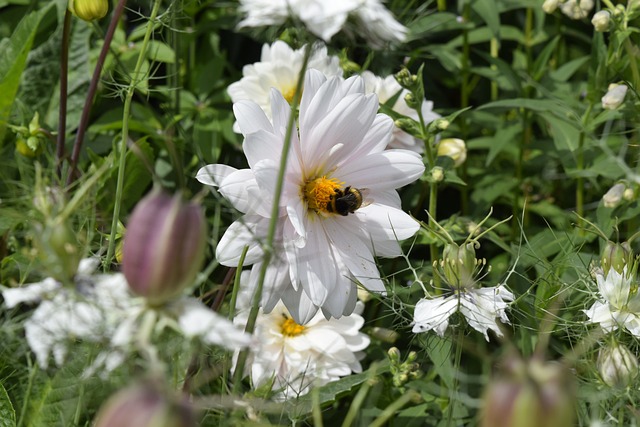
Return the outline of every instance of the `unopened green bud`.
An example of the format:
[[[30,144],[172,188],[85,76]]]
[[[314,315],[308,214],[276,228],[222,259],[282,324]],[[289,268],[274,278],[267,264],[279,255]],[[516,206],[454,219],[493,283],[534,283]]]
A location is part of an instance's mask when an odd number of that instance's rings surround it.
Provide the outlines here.
[[[381,341],[389,343],[393,343],[399,338],[399,334],[397,332],[387,328],[377,327],[373,327],[371,330],[370,335],[375,338]]]
[[[172,196],[160,191],[155,191],[140,201],[132,213],[124,240],[122,266],[123,272],[131,288],[136,294],[146,297],[149,303],[153,305],[163,304],[183,291],[186,286],[192,284],[203,262],[206,242],[206,223],[202,207],[194,202],[184,203],[179,194]]]
[[[449,285],[456,289],[466,288],[474,284],[474,275],[478,262],[476,258],[475,248],[473,243],[469,243],[459,246],[454,243],[450,243],[444,246],[443,255],[442,266],[445,277]]]
[[[42,262],[47,275],[63,283],[72,283],[72,280],[75,275],[82,256],[79,249],[79,243],[75,233],[67,222],[59,219],[51,219],[46,221],[44,225],[37,225],[35,238],[38,249],[38,254]]]
[[[396,347],[391,347],[388,351],[388,356],[392,364],[392,365],[400,363],[400,359],[401,355],[400,350]]]
[[[624,191],[622,196],[624,200],[629,201],[634,201],[636,197],[635,192],[632,188],[626,188]]]
[[[94,20],[103,18],[107,14],[109,5],[108,0],[69,0],[69,10],[75,15],[81,19],[89,22]]]
[[[518,360],[513,363],[507,363],[505,368],[499,376],[491,381],[485,392],[483,409],[481,415],[480,427],[533,427],[537,426],[554,427],[563,427],[572,426],[575,417],[574,402],[574,389],[569,371],[562,365],[557,363],[534,360],[527,362]]]
[[[433,182],[441,182],[444,178],[444,172],[443,168],[439,166],[435,166],[431,171],[431,178]]]
[[[142,383],[120,391],[111,397],[100,410],[95,423],[95,427],[193,427],[197,426],[194,411],[185,398],[181,399],[161,390],[157,385],[149,383]]]
[[[616,387],[623,388],[629,385],[636,377],[638,373],[638,359],[625,345],[616,344],[615,345],[601,350],[598,356],[597,364],[599,372],[604,383],[612,387]]]
[[[419,123],[413,119],[408,117],[404,117],[394,121],[395,126],[400,129],[417,138],[422,139],[421,128]]]
[[[631,264],[634,256],[631,248],[628,242],[620,244],[608,241],[601,255],[601,266],[605,277],[607,276],[610,269],[612,268],[619,273],[622,274],[624,267]]]

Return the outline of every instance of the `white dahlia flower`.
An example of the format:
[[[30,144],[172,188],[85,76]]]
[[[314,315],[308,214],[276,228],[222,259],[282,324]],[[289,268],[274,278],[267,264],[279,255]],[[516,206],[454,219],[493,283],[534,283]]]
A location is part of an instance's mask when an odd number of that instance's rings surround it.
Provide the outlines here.
[[[351,374],[363,372],[359,360],[365,355],[361,352],[370,344],[370,338],[360,330],[364,323],[364,319],[356,313],[336,319],[327,320],[319,313],[305,325],[297,324],[283,305],[278,303],[270,313],[266,314],[261,310],[258,316],[254,333],[254,340],[245,370],[250,375],[255,389],[263,386],[273,380],[272,390],[276,391],[276,398],[289,399],[308,393],[312,387],[317,387]],[[234,319],[234,323],[244,326],[247,322],[248,310],[244,310]],[[357,307],[362,308],[362,303]]]
[[[239,27],[257,27],[283,24],[290,18],[296,21],[301,21],[311,33],[327,42],[336,34],[342,30],[351,35],[355,34],[364,37],[374,46],[380,46],[386,42],[403,42],[408,29],[396,21],[392,15],[379,0],[240,0],[240,11],[247,15],[245,19],[240,22]]]
[[[362,76],[365,82],[365,87],[366,93],[373,93],[377,94],[380,104],[384,104],[391,99],[398,95],[394,104],[389,106],[396,112],[403,115],[411,118],[417,121],[419,118],[418,113],[407,105],[405,98],[409,91],[402,88],[393,75],[388,76],[385,78],[379,77],[369,71],[363,71]],[[424,142],[414,137],[397,127],[394,127],[393,138],[389,145],[390,148],[404,148],[421,153],[424,149]],[[422,103],[421,110],[425,124],[429,123],[441,116],[433,111],[433,102],[425,99]]]
[[[414,181],[424,173],[424,166],[419,155],[407,150],[385,150],[391,138],[394,121],[379,113],[377,96],[364,94],[364,81],[358,76],[345,80],[339,77],[327,78],[316,70],[309,70],[306,75],[297,128],[292,133],[292,142],[284,175],[284,186],[280,201],[275,255],[270,261],[263,300],[267,313],[281,297],[297,323],[304,324],[321,308],[328,318],[352,314],[357,297],[357,281],[372,292],[383,293],[385,289],[373,256],[395,257],[402,254],[398,242],[415,235],[420,225],[402,210],[396,189]],[[249,245],[245,265],[260,263],[263,256],[261,245],[266,236],[287,126],[291,109],[281,93],[274,90],[272,94],[272,122],[258,105],[249,101],[240,101],[234,105],[234,111],[244,138],[243,149],[251,168],[238,170],[225,165],[208,165],[199,170],[196,179],[205,184],[214,186],[244,215],[229,227],[216,248],[216,257],[222,265],[236,266],[244,247]],[[254,265],[253,285],[258,276]]]
[[[264,44],[262,50],[261,61],[253,64],[247,65],[243,68],[243,78],[228,87],[228,93],[234,103],[241,100],[254,100],[265,112],[267,117],[271,118],[271,111],[270,92],[272,87],[280,92],[288,102],[292,101],[295,92],[299,75],[303,64],[305,46],[297,50],[292,49],[288,44],[282,41],[276,41],[272,45]],[[308,69],[317,69],[327,76],[342,75],[338,57],[328,55],[326,46],[319,44],[314,47],[308,63]],[[236,122],[234,126],[235,131],[240,132]]]

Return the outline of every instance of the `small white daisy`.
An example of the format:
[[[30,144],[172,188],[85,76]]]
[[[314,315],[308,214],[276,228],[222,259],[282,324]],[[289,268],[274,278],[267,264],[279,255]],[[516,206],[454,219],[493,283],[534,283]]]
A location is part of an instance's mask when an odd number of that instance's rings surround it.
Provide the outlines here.
[[[488,330],[494,331],[500,338],[504,335],[496,322],[497,317],[504,323],[510,323],[505,311],[509,302],[514,301],[514,295],[503,286],[503,284],[495,287],[462,289],[454,291],[452,295],[433,298],[423,298],[415,306],[413,333],[419,333],[434,330],[439,336],[443,336],[448,326],[450,316],[459,311],[464,316],[471,327],[484,334],[486,340],[489,341]]]
[[[640,295],[637,291],[637,287],[634,285],[632,290],[633,275],[627,273],[627,266],[625,266],[621,274],[614,268],[610,268],[606,276],[602,271],[596,271],[596,280],[601,299],[597,300],[590,308],[584,311],[588,318],[589,322],[599,324],[605,332],[610,332],[616,330],[620,327],[627,329],[633,336],[640,337]]]
[[[328,43],[333,36],[342,30],[349,34],[354,34],[365,37],[373,46],[379,46],[386,42],[401,42],[406,38],[407,29],[395,20],[391,14],[379,0],[240,0],[240,9],[247,17],[239,23],[239,27],[257,27],[284,24],[289,18],[301,21],[311,33]]]
[[[396,112],[403,115],[418,121],[419,119],[418,113],[407,105],[405,98],[409,91],[402,88],[393,75],[388,76],[385,78],[379,77],[369,71],[364,71],[362,74],[365,84],[365,89],[366,93],[373,93],[377,94],[380,104],[384,104],[398,94],[396,101],[390,107]],[[420,153],[424,151],[424,142],[412,136],[394,125],[393,138],[389,144],[389,148],[402,148],[412,150]],[[442,116],[433,111],[433,101],[423,100],[421,110],[426,125]]]
[[[362,350],[367,349],[371,339],[360,330],[365,320],[357,313],[337,319],[327,320],[319,313],[304,326],[296,323],[282,304],[277,304],[270,314],[266,314],[261,310],[257,319],[254,340],[245,370],[250,373],[254,387],[258,388],[273,381],[272,390],[277,391],[276,398],[289,399],[308,393],[312,387],[323,385],[348,375],[361,372],[362,367],[359,361],[363,356]],[[247,320],[248,310],[244,310],[233,321],[244,326]]]
[[[271,88],[278,90],[288,102],[292,101],[303,64],[305,47],[294,51],[288,44],[282,41],[277,41],[270,45],[263,45],[260,62],[248,65],[243,68],[243,76],[241,80],[232,84],[227,88],[233,103],[242,100],[253,100],[264,110],[268,118],[272,117],[270,97]],[[314,46],[312,54],[309,59],[308,69],[316,69],[328,77],[342,74],[338,57],[328,55],[326,46],[319,44]],[[233,129],[237,132],[241,132],[236,122]]]
[[[278,221],[275,256],[268,267],[282,288],[277,290],[298,324],[310,319],[320,307],[327,317],[338,317],[352,313],[356,301],[357,281],[373,292],[383,293],[385,289],[373,256],[395,257],[402,254],[398,242],[414,235],[419,227],[418,223],[402,210],[396,189],[417,180],[425,170],[419,154],[406,150],[384,150],[391,138],[393,122],[388,116],[377,114],[378,103],[376,95],[365,95],[363,80],[359,77],[329,79],[317,70],[308,70],[300,106],[299,129],[292,133],[292,144],[286,167]],[[272,90],[272,123],[257,104],[245,100],[234,104],[234,111],[245,139],[242,146],[251,169],[238,170],[225,165],[209,165],[201,168],[196,177],[202,183],[213,186],[244,215],[229,227],[216,248],[216,257],[222,265],[236,266],[245,246],[249,246],[245,265],[260,263],[263,255],[261,244],[265,239],[271,215],[271,205],[291,108],[280,92]]]

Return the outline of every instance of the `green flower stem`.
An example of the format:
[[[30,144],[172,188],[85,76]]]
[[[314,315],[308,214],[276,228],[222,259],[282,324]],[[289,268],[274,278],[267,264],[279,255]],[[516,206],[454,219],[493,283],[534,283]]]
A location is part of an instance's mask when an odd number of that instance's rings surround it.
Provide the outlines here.
[[[437,0],[437,5],[438,11],[446,11],[447,7],[446,0]]]
[[[633,82],[633,89],[638,90],[640,89],[640,72],[638,66],[637,60],[630,59],[630,66],[632,74]],[[634,51],[634,48],[629,38],[627,38],[624,44],[625,50],[629,58],[635,58],[636,54]]]
[[[89,117],[94,98],[102,70],[113,39],[114,34],[121,16],[124,10],[126,0],[120,0],[114,10],[107,32],[105,36],[103,45],[98,58],[90,83],[77,132],[71,158],[71,162],[66,182],[69,186],[75,179],[75,173],[85,133],[88,125]]]
[[[381,413],[370,425],[370,427],[380,427],[386,425],[389,420],[395,415],[397,414],[400,409],[412,400],[420,396],[418,392],[414,390],[409,390],[401,396],[384,409]]]
[[[468,31],[466,28],[463,32],[463,43],[461,63],[461,97],[460,102],[461,108],[467,108],[469,105],[469,98],[470,92],[469,88],[470,48]],[[468,186],[461,186],[460,190],[461,200],[461,210],[463,215],[467,215],[469,211],[469,190]],[[466,141],[468,137],[468,125],[464,114],[459,120],[462,139]],[[464,4],[462,13],[463,21],[467,23],[470,19],[470,2]],[[461,170],[462,180],[468,182],[467,161],[461,165]],[[492,95],[494,82],[492,81]],[[492,40],[492,49],[493,47],[493,38]]]
[[[581,173],[584,169],[584,144],[586,133],[585,128],[589,120],[590,114],[594,105],[590,102],[582,118],[582,128],[579,137],[577,154],[576,165],[578,173],[579,174],[576,179],[576,212],[578,216],[578,224],[582,224],[582,218],[584,215],[584,179],[581,175]]]
[[[249,248],[248,244],[244,248],[239,260],[238,266],[236,271],[230,304],[229,311],[229,320],[233,320],[235,313],[236,306],[237,300],[237,296],[239,292],[240,284],[240,280],[245,258]]]
[[[295,94],[291,106],[291,114],[287,125],[286,136],[283,145],[279,168],[279,172],[274,193],[271,215],[267,236],[263,248],[264,253],[256,289],[253,296],[251,310],[248,317],[245,332],[252,334],[254,330],[257,317],[259,311],[266,272],[273,253],[273,244],[279,216],[279,204],[284,184],[284,176],[293,133],[296,129],[295,125],[296,121],[296,112],[300,101],[303,86],[304,78],[311,53],[312,46],[309,42],[306,46],[303,62],[298,79]],[[233,389],[234,393],[238,392],[249,350],[245,349],[239,353],[236,365],[236,370],[234,374],[234,382]]]
[[[433,181],[428,182],[429,190],[429,206],[428,210],[429,214],[429,228],[435,228],[437,209],[437,183]],[[436,157],[434,151],[434,145],[435,137],[428,136],[425,141],[425,152],[427,157],[428,169],[428,174],[435,167],[436,163],[435,164]],[[428,135],[427,127],[420,107],[419,106],[416,110],[418,116],[422,135]],[[432,242],[429,246],[431,263],[435,262],[439,256],[439,252],[436,244]],[[436,296],[440,293],[440,276],[433,274],[433,285]]]
[[[56,168],[58,177],[61,178],[63,160],[65,151],[67,103],[68,91],[68,68],[69,46],[71,22],[72,15],[68,7],[65,12],[63,28],[60,62],[60,83],[58,132],[56,144]]]
[[[124,182],[125,162],[127,147],[127,142],[129,138],[129,122],[132,99],[136,88],[140,80],[140,72],[143,64],[146,59],[146,53],[154,26],[152,24],[155,20],[157,16],[161,0],[154,0],[154,3],[145,34],[134,71],[131,77],[131,81],[128,87],[124,104],[122,124],[122,137],[120,147],[117,183],[115,198],[115,203],[111,227],[111,231],[105,265],[110,265],[115,249],[115,244],[117,228],[120,212]]]

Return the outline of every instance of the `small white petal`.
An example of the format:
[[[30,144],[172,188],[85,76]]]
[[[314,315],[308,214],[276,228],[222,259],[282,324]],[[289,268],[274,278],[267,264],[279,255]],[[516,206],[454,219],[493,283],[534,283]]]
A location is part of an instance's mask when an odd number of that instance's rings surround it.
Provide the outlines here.
[[[421,299],[416,305],[414,313],[414,324],[412,332],[417,333],[426,332],[434,329],[439,336],[443,336],[448,324],[448,320],[451,315],[457,311],[458,307],[458,299],[456,295],[452,295],[448,297],[441,297],[430,299]]]

